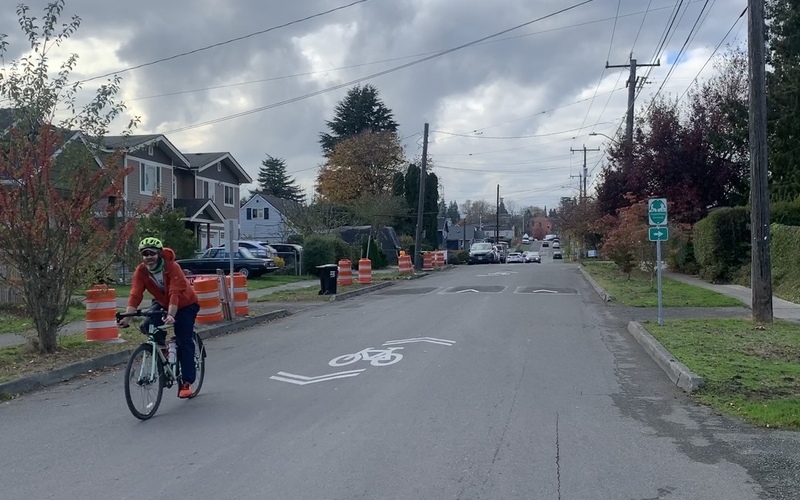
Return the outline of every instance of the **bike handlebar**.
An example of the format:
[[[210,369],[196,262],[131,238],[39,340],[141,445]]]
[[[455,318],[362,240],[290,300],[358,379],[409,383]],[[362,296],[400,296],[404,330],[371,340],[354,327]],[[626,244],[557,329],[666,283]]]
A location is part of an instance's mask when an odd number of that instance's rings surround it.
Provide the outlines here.
[[[116,320],[118,321],[123,318],[130,317],[165,317],[169,314],[166,310],[160,311],[146,311],[138,309],[131,313],[126,313],[116,312]]]

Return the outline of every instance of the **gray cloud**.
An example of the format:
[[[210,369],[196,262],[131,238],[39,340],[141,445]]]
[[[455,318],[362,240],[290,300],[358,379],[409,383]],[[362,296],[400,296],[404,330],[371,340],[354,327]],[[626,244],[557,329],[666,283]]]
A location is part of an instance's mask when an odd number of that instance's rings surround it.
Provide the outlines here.
[[[560,196],[574,195],[582,157],[569,148],[600,147],[604,139],[587,135],[592,129],[612,136],[625,113],[625,90],[603,94],[626,83],[627,71],[604,69],[605,63],[624,64],[632,51],[640,62],[650,62],[675,3],[670,0],[620,0],[614,40],[609,49],[618,2],[598,0],[566,13],[531,25],[498,38],[370,81],[397,117],[403,137],[421,133],[426,120],[434,131],[468,134],[480,128],[484,132],[471,138],[433,133],[430,148],[447,200],[492,199],[496,185],[519,204],[556,205]],[[294,98],[415,60],[407,56],[451,48],[566,7],[564,0],[507,0],[501,3],[470,0],[373,0],[330,15],[184,57],[121,74],[127,99],[266,79],[352,65],[360,66],[336,71],[128,102],[131,110],[145,117],[139,132],[164,132]],[[87,43],[92,38],[117,49],[101,57],[83,56],[77,78],[141,64],[273,26],[347,3],[332,0],[303,2],[194,0],[119,2],[67,0],[67,14],[78,13],[84,21],[73,41]],[[254,178],[265,153],[286,158],[290,170],[309,190],[321,160],[317,138],[347,88],[203,128],[167,134],[177,146],[188,151],[230,151]],[[705,60],[745,6],[742,0],[718,0],[688,49],[706,51],[687,61]],[[680,49],[704,2],[691,1],[666,49],[673,56]],[[14,9],[0,9],[0,32],[13,33],[11,57],[20,55]],[[678,68],[663,92],[681,93],[702,62],[694,68]],[[670,67],[664,59],[641,94],[640,106],[657,89]],[[493,136],[525,136],[570,130],[583,126],[584,130],[527,139],[487,139]],[[418,134],[406,140],[409,158],[420,155]],[[602,152],[589,155],[590,169],[602,158]],[[602,73],[604,77],[597,99],[591,99]],[[643,14],[627,15],[645,10],[650,2],[651,9],[642,25]],[[317,59],[308,59],[301,47],[316,54]],[[39,12],[45,1],[29,2]]]

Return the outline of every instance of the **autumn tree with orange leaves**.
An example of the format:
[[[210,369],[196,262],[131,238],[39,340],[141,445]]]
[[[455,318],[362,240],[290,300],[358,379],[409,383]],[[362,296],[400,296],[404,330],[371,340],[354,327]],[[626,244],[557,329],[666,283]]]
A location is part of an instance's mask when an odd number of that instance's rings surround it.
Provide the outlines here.
[[[401,142],[396,132],[390,131],[371,132],[365,131],[355,136],[339,141],[328,156],[328,160],[320,169],[317,179],[317,192],[327,202],[350,205],[363,196],[374,196],[391,195],[395,174],[402,172],[406,163]]]
[[[20,26],[31,52],[0,69],[0,97],[9,105],[1,114],[8,127],[0,140],[0,283],[18,289],[23,295],[27,312],[37,332],[39,351],[52,353],[58,347],[57,332],[66,315],[72,294],[90,283],[122,247],[133,230],[131,223],[115,223],[114,216],[121,202],[121,189],[126,172],[114,155],[101,150],[102,139],[111,123],[125,107],[115,99],[121,84],[117,77],[100,86],[84,106],[78,105],[79,85],[69,84],[69,75],[77,61],[77,54],[70,55],[52,78],[48,66],[48,51],[64,43],[79,28],[80,20],[76,15],[66,24],[58,23],[64,8],[64,0],[48,3],[41,19],[30,16],[27,6],[17,6]],[[0,56],[8,53],[7,34],[0,36]]]

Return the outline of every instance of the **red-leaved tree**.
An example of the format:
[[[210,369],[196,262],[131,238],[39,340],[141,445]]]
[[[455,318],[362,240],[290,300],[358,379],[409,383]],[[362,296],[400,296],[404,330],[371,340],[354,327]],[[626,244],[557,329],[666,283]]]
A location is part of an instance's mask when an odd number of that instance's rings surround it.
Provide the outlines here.
[[[607,215],[601,220],[601,224],[605,226],[605,233],[601,253],[606,257],[614,261],[622,272],[629,277],[631,272],[637,267],[641,267],[653,277],[656,266],[653,243],[648,240],[647,208],[647,201],[632,202],[628,194],[629,200],[632,204],[618,210],[616,217]]]
[[[22,292],[27,309],[38,335],[38,349],[43,352],[54,352],[57,347],[57,332],[65,317],[73,292],[91,283],[110,262],[132,232],[132,222],[113,224],[126,172],[115,156],[101,151],[100,144],[110,124],[125,107],[115,100],[120,81],[117,77],[100,86],[85,106],[77,105],[79,85],[69,85],[68,78],[77,60],[77,55],[70,56],[54,77],[50,76],[47,53],[52,47],[63,44],[81,23],[78,17],[63,25],[58,23],[65,3],[61,0],[48,4],[41,20],[29,16],[27,7],[21,4],[17,9],[20,26],[30,44],[30,53],[0,70],[0,97],[11,105],[0,113],[9,126],[0,140],[0,283],[15,287]],[[0,56],[8,51],[6,35],[0,35]]]

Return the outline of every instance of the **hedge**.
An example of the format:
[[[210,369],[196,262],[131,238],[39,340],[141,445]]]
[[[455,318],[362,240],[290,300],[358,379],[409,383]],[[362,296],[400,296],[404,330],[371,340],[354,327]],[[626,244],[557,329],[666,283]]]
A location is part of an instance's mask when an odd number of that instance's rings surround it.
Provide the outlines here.
[[[743,264],[749,261],[750,232],[749,227],[750,214],[747,207],[733,207],[714,210],[704,219],[695,224],[693,232],[693,241],[695,258],[700,267],[700,273],[703,278],[712,282],[727,282],[736,274]]]
[[[800,239],[800,227],[776,224],[772,224],[770,228],[771,244],[771,255],[773,286],[773,293],[791,301],[800,302],[800,267],[798,263],[800,259],[800,247],[798,243]]]

